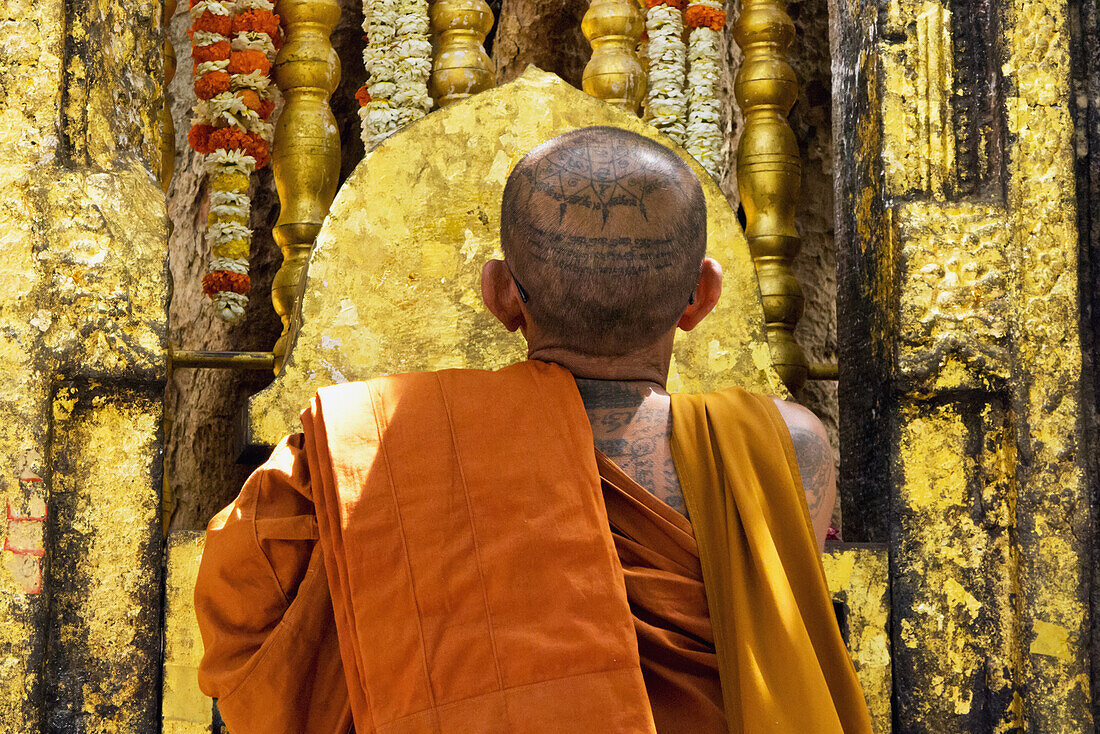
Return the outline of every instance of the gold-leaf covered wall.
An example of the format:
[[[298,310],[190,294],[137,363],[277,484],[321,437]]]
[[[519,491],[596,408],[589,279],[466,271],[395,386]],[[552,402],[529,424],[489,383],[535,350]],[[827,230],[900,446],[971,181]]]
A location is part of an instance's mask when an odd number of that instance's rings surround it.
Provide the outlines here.
[[[96,731],[141,734],[156,730],[158,718],[160,571],[159,507],[162,395],[166,365],[165,205],[153,172],[160,167],[159,113],[163,58],[160,3],[64,3],[59,0],[18,0],[4,4],[0,35],[0,371],[0,502],[3,506],[0,564],[0,729],[11,732]]]
[[[837,225],[840,244],[842,460],[847,540],[882,540],[890,543],[894,720],[904,732],[953,733],[1022,731],[1066,734],[1094,730],[1090,672],[1096,667],[1088,591],[1095,578],[1087,432],[1093,420],[1083,346],[1074,162],[1075,138],[1071,58],[1072,4],[1036,1],[852,0],[838,4],[834,43],[838,179]]]

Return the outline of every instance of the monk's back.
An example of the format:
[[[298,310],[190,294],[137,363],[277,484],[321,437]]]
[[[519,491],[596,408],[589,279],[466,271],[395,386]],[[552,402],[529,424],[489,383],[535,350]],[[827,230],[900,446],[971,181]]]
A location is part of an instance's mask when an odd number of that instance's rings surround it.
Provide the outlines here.
[[[608,520],[623,573],[637,637],[641,667],[658,734],[717,734],[727,731],[713,637],[697,547],[671,453],[671,397],[654,383],[577,379],[578,388],[591,424]]]

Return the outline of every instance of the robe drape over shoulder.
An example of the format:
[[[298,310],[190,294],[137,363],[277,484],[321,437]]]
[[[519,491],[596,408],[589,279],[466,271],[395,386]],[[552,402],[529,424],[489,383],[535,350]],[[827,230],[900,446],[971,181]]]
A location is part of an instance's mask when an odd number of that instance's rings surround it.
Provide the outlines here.
[[[818,734],[869,734],[872,730],[864,697],[835,619],[795,457],[790,434],[772,399],[734,387],[717,393],[697,395],[672,395],[672,452],[699,550],[730,732],[814,732]]]
[[[595,454],[585,410],[569,372],[552,365],[527,361],[496,372],[461,370],[393,376],[322,389],[302,416],[304,432],[284,440],[229,507],[211,521],[194,600],[206,650],[198,677],[234,734],[287,732],[385,734],[710,732],[871,731],[844,712],[863,700],[837,630],[811,535],[771,540],[778,562],[747,541],[720,543],[712,537],[758,516],[729,511],[740,499],[729,485],[752,467],[723,473],[723,455],[691,455],[678,438],[677,469],[695,482],[713,481],[725,518],[701,532],[691,503],[698,549],[689,524]],[[768,526],[749,535],[771,538],[791,512],[806,524],[804,500],[799,506],[787,436],[773,465],[788,472],[782,509],[760,509]],[[734,612],[715,615],[712,574],[730,575],[714,587]],[[745,654],[803,654],[805,661],[759,659],[743,663]],[[743,642],[739,634],[779,634],[793,642]],[[692,439],[728,430],[689,420]],[[746,609],[775,615],[774,621],[739,619]],[[801,690],[776,680],[795,669]],[[748,560],[713,560],[742,552],[753,554]],[[681,461],[703,462],[686,474]],[[811,723],[802,729],[785,728],[791,721]],[[778,575],[791,575],[785,592]]]

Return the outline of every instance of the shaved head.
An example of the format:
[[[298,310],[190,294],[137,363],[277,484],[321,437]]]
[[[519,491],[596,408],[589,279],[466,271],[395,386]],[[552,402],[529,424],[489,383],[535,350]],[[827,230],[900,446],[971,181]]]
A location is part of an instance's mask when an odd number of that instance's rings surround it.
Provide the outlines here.
[[[699,276],[706,245],[706,207],[702,189],[690,167],[673,151],[642,135],[612,127],[588,127],[565,133],[533,149],[517,164],[508,179],[503,193],[501,242],[506,261],[529,299],[527,309],[538,326],[565,346],[593,356],[618,356],[654,343],[674,327],[686,307]]]

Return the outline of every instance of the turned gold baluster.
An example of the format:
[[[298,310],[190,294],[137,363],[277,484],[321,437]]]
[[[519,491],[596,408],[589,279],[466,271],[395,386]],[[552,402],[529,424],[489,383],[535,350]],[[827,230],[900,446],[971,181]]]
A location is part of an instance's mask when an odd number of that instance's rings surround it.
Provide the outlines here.
[[[298,287],[303,275],[309,253],[336,192],[340,163],[340,140],[329,100],[340,79],[340,64],[329,38],[340,16],[338,0],[278,0],[275,11],[281,17],[286,39],[275,63],[274,78],[286,102],[275,129],[272,157],[273,172],[280,202],[280,214],[272,233],[283,254],[283,262],[273,281],[272,302],[283,323],[283,331],[274,348],[276,373],[280,370],[286,355],[292,322],[297,306]]]
[[[174,172],[175,154],[175,128],[171,113],[167,92],[168,85],[174,77],[176,69],[176,59],[175,50],[168,36],[167,30],[168,22],[174,15],[177,5],[177,0],[165,0],[163,12],[163,24],[165,35],[163,50],[164,63],[163,102],[160,114],[161,136],[160,144],[161,162],[159,177],[162,190],[167,193]]]
[[[796,33],[783,0],[744,0],[740,16],[733,29],[734,38],[745,54],[735,82],[735,95],[746,119],[737,154],[737,173],[741,199],[746,218],[746,235],[756,267],[773,363],[789,390],[796,393],[806,381],[808,362],[793,333],[805,307],[802,290],[790,266],[802,246],[793,221],[801,184],[801,166],[796,139],[786,118],[797,98],[797,80],[784,55]]]
[[[582,31],[592,47],[592,56],[583,73],[582,88],[587,93],[637,115],[646,90],[646,76],[639,60],[637,49],[645,23],[644,17],[635,0],[593,0],[582,21]]]
[[[437,106],[441,108],[492,87],[495,75],[494,66],[483,46],[486,37],[493,25],[493,12],[485,0],[437,0],[431,7],[431,24],[435,45],[430,83],[430,91]]]

